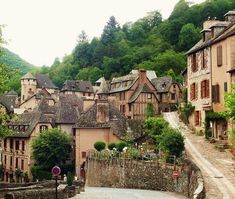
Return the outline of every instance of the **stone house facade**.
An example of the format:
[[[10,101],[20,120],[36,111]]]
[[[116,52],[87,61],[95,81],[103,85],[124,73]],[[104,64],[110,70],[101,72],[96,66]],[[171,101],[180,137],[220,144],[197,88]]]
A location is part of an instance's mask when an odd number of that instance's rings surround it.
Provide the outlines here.
[[[121,113],[119,111],[112,103],[105,100],[96,100],[95,104],[79,118],[78,122],[74,126],[74,134],[73,134],[75,142],[75,161],[76,175],[79,176],[81,175],[83,178],[83,173],[84,165],[86,160],[87,154],[90,150],[94,150],[94,143],[98,141],[102,141],[108,144],[112,142],[116,142],[120,140],[124,136],[126,135],[127,127],[128,127],[127,118]]]
[[[93,99],[94,97],[94,90],[90,81],[76,80],[66,80],[64,83],[62,88],[60,92],[66,94],[75,94],[79,97],[88,98]]]
[[[32,96],[40,91],[40,90],[45,89],[51,94],[52,94],[58,91],[58,89],[49,78],[47,75],[39,74],[38,74],[35,76],[28,72],[28,73],[24,75],[21,79],[21,104]]]
[[[58,128],[66,132],[72,137],[73,132],[72,127],[77,121],[81,114],[83,106],[83,101],[74,94],[66,95],[60,94],[55,104],[50,104],[46,96],[41,98],[36,108],[29,112],[25,112],[17,117],[16,120],[12,120],[8,125],[9,128],[13,130],[13,133],[2,142],[2,156],[4,172],[4,181],[9,182],[16,179],[15,172],[18,168],[22,173],[27,173],[30,179],[32,179],[31,168],[34,163],[32,159],[32,151],[31,144],[33,139],[37,136],[44,130],[51,128]],[[71,160],[75,158],[74,154],[71,154]],[[73,139],[71,145],[74,146],[74,141]],[[21,182],[24,178],[19,178]]]
[[[182,94],[180,85],[171,77],[169,76],[164,76],[166,77],[161,77],[155,78],[151,80],[152,83],[155,87],[156,88],[159,101],[159,110],[160,112],[164,112],[171,111],[176,109],[178,104],[181,102]]]
[[[235,61],[234,48],[235,50],[235,28],[234,24],[235,18],[235,12],[230,10],[225,16],[225,21],[221,21],[214,19],[213,20],[209,19],[203,23],[202,39],[193,47],[187,52],[188,60],[187,72],[188,78],[188,101],[191,102],[195,109],[189,120],[192,127],[193,126],[199,130],[203,130],[205,128],[204,124],[206,112],[209,111],[220,112],[225,110],[224,98],[224,94],[231,91],[231,84],[234,80],[233,69]],[[215,121],[210,124],[212,128],[212,133],[215,138],[220,138],[228,128],[227,120],[223,119],[220,121]]]
[[[146,116],[146,109],[149,104],[153,104],[155,111],[155,115],[159,114],[159,101],[157,97],[157,91],[153,84],[148,78],[144,69],[139,69],[138,73],[130,74],[121,77],[113,78],[110,84],[109,99],[113,99],[115,105],[120,112],[124,114],[127,118],[132,119],[136,119],[143,120]]]

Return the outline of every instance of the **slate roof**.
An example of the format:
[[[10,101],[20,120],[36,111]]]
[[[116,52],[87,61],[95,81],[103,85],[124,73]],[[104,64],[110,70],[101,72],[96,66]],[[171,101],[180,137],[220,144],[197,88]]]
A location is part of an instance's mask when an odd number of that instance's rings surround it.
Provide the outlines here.
[[[75,124],[78,119],[80,116],[83,109],[83,102],[81,98],[77,97],[77,95],[75,94],[70,94],[68,95],[64,94],[60,94],[58,103],[57,104],[56,121],[57,125],[58,123],[65,124]]]
[[[25,74],[21,79],[32,79],[36,80],[36,78],[29,72]]]
[[[148,86],[147,84],[139,84],[137,88],[129,100],[129,102],[127,103],[131,103],[135,101],[141,93],[154,93]]]
[[[1,104],[6,108],[8,112],[14,112],[14,108],[18,107],[17,106],[17,102],[16,104],[18,96],[16,92],[15,91],[11,91],[6,94],[2,96],[0,96],[0,104]]]
[[[155,87],[157,91],[157,93],[161,93],[168,92],[170,88],[173,83],[175,83],[177,82],[173,80],[172,77],[168,76],[163,76],[165,77],[159,77],[152,80],[152,83]]]
[[[24,125],[28,126],[28,129],[24,132],[19,132],[15,131],[10,137],[30,137],[31,134],[38,123],[49,123],[53,126],[55,126],[55,124],[75,124],[79,117],[80,117],[82,110],[82,106],[83,104],[82,99],[73,94],[65,95],[67,94],[60,94],[59,97],[58,101],[53,105],[49,105],[48,102],[48,98],[46,97],[42,97],[38,106],[31,112],[26,112],[18,116],[17,120],[13,120],[7,125]]]
[[[41,111],[37,110],[38,111],[28,112],[24,113],[20,115],[19,116],[16,120],[9,122],[8,125],[18,125],[18,126],[22,125],[27,126],[27,129],[24,131],[19,131],[14,130],[12,134],[9,136],[7,137],[15,137],[28,138],[32,134],[33,130],[35,127],[37,123],[51,123],[53,127],[53,118],[50,116],[43,114]]]
[[[146,74],[147,78],[151,81],[152,79],[157,78],[156,72],[153,70],[146,70]],[[129,73],[132,74],[139,74],[139,71],[137,70],[133,70]]]
[[[42,74],[38,74],[36,75],[37,87],[40,88],[45,88],[52,89],[56,89],[59,88],[55,86],[53,82],[52,82],[48,76],[49,75]]]
[[[97,112],[97,103],[94,104],[87,112],[82,115],[81,116],[78,121],[74,126],[74,128],[111,128],[114,135],[118,136],[120,138],[126,135],[127,125],[127,120],[125,116],[121,114],[119,110],[114,107],[114,105],[107,101],[108,105],[109,122],[101,123],[97,122],[96,118]]]
[[[202,39],[189,50],[186,54],[191,54],[197,51],[205,48],[213,44],[226,38],[235,34],[235,30],[230,31],[227,33],[225,33],[226,31],[232,27],[235,23],[235,22],[234,22],[221,21],[216,24],[213,25],[209,28],[215,27],[213,26],[225,27],[224,30],[219,33],[216,37],[212,38],[209,40],[204,42]]]
[[[224,16],[231,15],[235,15],[235,10],[230,10],[232,11],[228,11]]]
[[[128,75],[120,77],[114,78],[112,79],[111,84],[110,93],[118,92],[128,90],[136,81],[139,77],[138,74],[128,74]],[[112,85],[117,83],[118,84],[120,85],[117,87],[113,87]]]
[[[62,91],[66,91],[83,92],[87,92],[94,93],[94,91],[92,85],[90,81],[76,80],[66,80],[61,90]]]

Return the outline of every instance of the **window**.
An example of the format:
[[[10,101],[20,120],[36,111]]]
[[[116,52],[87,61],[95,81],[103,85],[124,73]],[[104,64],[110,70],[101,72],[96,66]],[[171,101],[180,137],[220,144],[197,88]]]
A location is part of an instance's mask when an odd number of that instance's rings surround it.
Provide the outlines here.
[[[15,168],[18,168],[18,158],[16,158],[15,161]]]
[[[171,100],[175,100],[176,98],[176,94],[175,93],[171,93]]]
[[[196,54],[193,54],[191,57],[191,64],[192,70],[193,72],[197,71],[197,58]]]
[[[4,139],[4,148],[7,148],[7,139]]]
[[[40,132],[44,131],[48,129],[48,126],[46,125],[41,125],[40,128]]]
[[[202,100],[204,98],[209,98],[209,80],[203,80],[201,83],[201,96]]]
[[[15,143],[15,150],[19,150],[19,140],[16,140]]]
[[[82,158],[86,158],[86,152],[82,152]]]
[[[120,105],[120,111],[121,113],[125,113],[125,105]]]
[[[207,58],[206,49],[204,49],[203,51],[202,49],[201,58],[201,65],[202,69],[207,67]]]
[[[200,126],[200,111],[195,111],[195,124],[196,126]]]
[[[91,96],[91,93],[88,93],[88,96]]]
[[[25,149],[25,141],[22,141],[22,151],[26,150]]]
[[[21,170],[24,170],[24,160],[21,160]]]
[[[10,139],[10,149],[13,149],[13,139]]]
[[[4,163],[6,166],[7,162],[7,156],[5,154],[4,159]]]
[[[227,92],[227,82],[224,82],[224,92]]]
[[[131,107],[131,104],[128,104],[129,110],[130,113],[132,109]]]
[[[148,99],[152,99],[152,94],[151,93],[147,93],[147,97]]]
[[[217,48],[217,66],[222,66],[223,62],[222,64],[222,45],[219,45]]]
[[[13,164],[13,157],[11,155],[10,160],[10,166],[14,165]]]
[[[220,96],[219,85],[217,84],[218,85],[213,85],[212,88],[212,102],[217,103],[221,102],[220,101]]]
[[[176,88],[176,85],[174,83],[173,88]]]
[[[83,96],[85,96],[85,92],[83,92]]]
[[[198,96],[197,94],[198,92],[198,85],[195,83],[194,83],[190,85],[190,99],[192,100],[196,100]]]

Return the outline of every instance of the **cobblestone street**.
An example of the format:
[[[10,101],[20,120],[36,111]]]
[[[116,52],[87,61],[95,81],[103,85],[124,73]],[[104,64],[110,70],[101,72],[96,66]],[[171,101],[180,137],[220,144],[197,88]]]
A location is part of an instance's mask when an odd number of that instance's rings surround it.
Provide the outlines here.
[[[188,155],[190,155],[197,165],[201,168],[205,182],[207,196],[205,197],[208,199],[235,199],[235,161],[233,158],[231,153],[227,150],[221,152],[217,149],[216,149],[214,144],[209,143],[203,136],[198,136],[192,133],[183,123],[178,120],[177,116],[173,113],[168,113],[165,117],[171,124],[175,128],[180,127],[178,128],[182,131],[186,138],[186,150]]]
[[[186,199],[185,197],[174,193],[165,192],[155,191],[144,190],[128,189],[105,188],[86,187],[85,189],[86,191],[85,192],[80,194],[73,198],[74,199],[157,199]]]

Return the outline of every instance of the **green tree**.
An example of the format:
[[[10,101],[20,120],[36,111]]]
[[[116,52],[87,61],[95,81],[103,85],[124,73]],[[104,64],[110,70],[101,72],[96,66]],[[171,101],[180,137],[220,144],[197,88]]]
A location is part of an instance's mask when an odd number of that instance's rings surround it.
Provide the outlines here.
[[[148,103],[146,109],[146,116],[147,118],[152,117],[154,117],[155,113],[155,108],[153,104],[152,103]]]
[[[120,27],[114,16],[111,16],[108,21],[106,26],[104,28],[103,32],[101,36],[101,41],[104,45],[108,45],[115,42],[115,33],[119,31],[120,29]]]
[[[225,105],[227,109],[227,111],[226,111],[233,120],[235,120],[235,83],[234,85],[233,83],[232,88],[230,93],[226,93],[225,96]]]
[[[33,156],[34,159],[37,165],[47,170],[49,170],[55,165],[62,165],[66,163],[64,162],[70,158],[71,148],[71,139],[66,132],[63,132],[63,131],[59,129],[53,128],[54,129],[50,129],[46,130],[33,140],[32,144]]]
[[[173,69],[169,69],[167,73],[167,77],[168,76],[172,77],[173,80],[176,80],[176,76],[174,70]]]
[[[185,148],[184,143],[184,138],[178,130],[167,127],[166,129],[165,127],[162,133],[159,137],[159,141],[158,148],[162,151],[169,155],[175,155],[176,157],[180,157]]]
[[[148,133],[149,136],[155,141],[157,141],[157,137],[161,135],[163,132],[164,128],[167,128],[169,125],[169,123],[161,117],[150,117],[146,119],[145,118],[144,125],[144,129],[146,133]]]
[[[189,50],[189,49],[199,41],[201,35],[200,34],[200,29],[195,27],[194,24],[190,23],[186,24],[182,27],[182,28],[179,35],[179,41],[178,45],[180,49],[180,50],[185,51]]]

